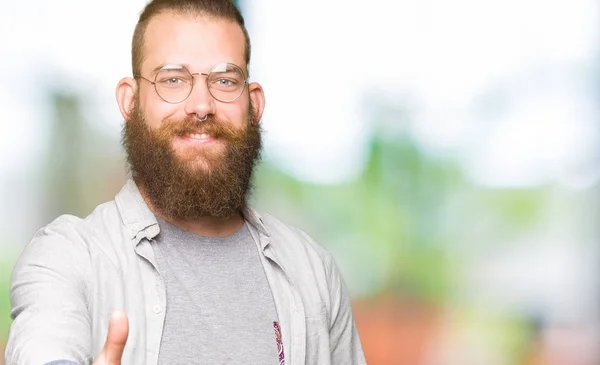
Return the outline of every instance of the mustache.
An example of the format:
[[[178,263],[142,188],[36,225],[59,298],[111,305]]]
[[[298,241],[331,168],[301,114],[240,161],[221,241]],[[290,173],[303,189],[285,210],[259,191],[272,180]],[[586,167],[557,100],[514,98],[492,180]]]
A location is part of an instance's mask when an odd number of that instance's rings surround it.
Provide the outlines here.
[[[214,138],[219,138],[231,141],[237,141],[243,138],[245,129],[241,130],[233,128],[229,123],[219,119],[213,115],[209,115],[205,121],[200,122],[195,115],[190,115],[182,119],[165,119],[159,128],[156,133],[162,138],[167,139],[175,137],[180,137],[198,132],[199,130],[210,135]]]

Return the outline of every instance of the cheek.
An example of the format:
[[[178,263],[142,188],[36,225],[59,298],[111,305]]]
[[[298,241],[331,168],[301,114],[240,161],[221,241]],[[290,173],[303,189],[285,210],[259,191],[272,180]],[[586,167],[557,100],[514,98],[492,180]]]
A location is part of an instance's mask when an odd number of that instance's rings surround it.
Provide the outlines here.
[[[234,126],[239,127],[244,127],[247,123],[249,113],[248,106],[244,103],[237,104],[229,104],[225,105],[221,112],[224,118],[225,119],[230,121]]]
[[[141,94],[141,102],[147,122],[151,128],[157,129],[165,119],[171,119],[176,117],[181,107],[177,104],[170,104],[165,102],[152,90],[145,95]]]

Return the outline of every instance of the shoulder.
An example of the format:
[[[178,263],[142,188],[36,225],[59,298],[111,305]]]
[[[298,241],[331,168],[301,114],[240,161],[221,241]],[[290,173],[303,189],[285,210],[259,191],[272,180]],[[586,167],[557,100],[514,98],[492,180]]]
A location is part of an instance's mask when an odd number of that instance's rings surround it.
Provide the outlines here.
[[[279,257],[286,258],[302,262],[304,258],[312,267],[317,261],[327,269],[333,264],[333,257],[330,251],[329,251],[306,232],[298,227],[283,221],[267,213],[261,213],[261,217],[265,226],[271,237],[270,243]]]
[[[87,217],[80,217],[68,214],[61,215],[48,224],[38,230],[34,236],[32,242],[41,239],[53,237],[63,241],[78,242],[86,242],[93,238],[103,234],[109,226],[114,226],[118,219],[116,212],[116,207],[113,201],[98,205]]]
[[[37,230],[28,244],[24,247],[20,259],[21,262],[30,260],[39,261],[65,260],[69,261],[84,257],[89,257],[90,246],[99,241],[106,236],[108,227],[115,224],[114,219],[110,219],[111,215],[108,212],[115,209],[113,201],[99,205],[89,216],[83,218],[68,214],[61,215],[46,225]]]
[[[330,257],[331,253],[320,244],[313,239],[314,238],[302,229],[296,226],[283,221],[267,213],[260,213],[266,228],[272,236],[274,238],[284,240],[287,245],[292,245],[293,248],[299,248],[297,246],[301,246],[306,249],[313,250],[320,255],[325,257]]]
[[[99,246],[108,233],[105,227],[115,223],[108,218],[112,216],[106,212],[113,209],[114,204],[109,202],[99,206],[89,215],[83,218],[66,214],[58,217],[48,224],[39,229],[24,247],[13,269],[13,282],[24,280],[34,272],[49,270],[59,274],[63,277],[89,277],[91,268],[91,257],[95,248]]]
[[[268,214],[261,214],[262,221],[270,236],[269,246],[267,248],[272,255],[272,259],[281,267],[292,283],[296,284],[305,304],[310,307],[317,308],[315,314],[319,311],[319,305],[324,304],[330,316],[336,315],[341,305],[340,299],[346,300],[342,278],[332,253],[315,240],[303,230],[293,225],[284,222]]]

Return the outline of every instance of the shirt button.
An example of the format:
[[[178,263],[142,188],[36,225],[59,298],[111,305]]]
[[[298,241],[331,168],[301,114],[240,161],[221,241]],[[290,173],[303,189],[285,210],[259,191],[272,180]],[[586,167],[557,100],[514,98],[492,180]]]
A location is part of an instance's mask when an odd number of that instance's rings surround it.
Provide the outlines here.
[[[156,305],[153,307],[153,311],[155,314],[159,314],[161,312],[161,308],[160,305]]]

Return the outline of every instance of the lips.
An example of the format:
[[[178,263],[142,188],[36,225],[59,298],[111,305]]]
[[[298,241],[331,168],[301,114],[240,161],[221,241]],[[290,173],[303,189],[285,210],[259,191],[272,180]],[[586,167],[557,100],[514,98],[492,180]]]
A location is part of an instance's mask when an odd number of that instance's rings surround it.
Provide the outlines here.
[[[193,134],[188,134],[184,136],[191,139],[200,140],[204,140],[212,138],[212,136],[206,133],[191,133]]]
[[[235,130],[223,122],[216,122],[209,118],[202,126],[198,126],[197,123],[193,124],[188,123],[187,120],[179,123],[170,122],[162,127],[160,128],[164,128],[164,134],[165,138],[179,138],[194,141],[207,141],[218,140],[231,141],[236,139],[237,135]]]

